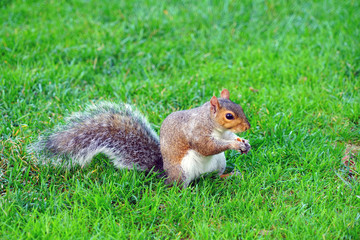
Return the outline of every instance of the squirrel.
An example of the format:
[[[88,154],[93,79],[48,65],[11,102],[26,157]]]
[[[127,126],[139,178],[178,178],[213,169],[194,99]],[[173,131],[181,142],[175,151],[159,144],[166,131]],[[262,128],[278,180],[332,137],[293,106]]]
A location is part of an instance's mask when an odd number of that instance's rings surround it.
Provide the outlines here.
[[[221,177],[225,171],[226,163],[224,151],[230,149],[246,154],[251,148],[248,140],[239,138],[235,133],[245,131],[250,128],[250,124],[245,115],[241,106],[231,101],[229,91],[225,88],[221,93],[220,99],[214,96],[207,102],[201,106],[193,109],[173,112],[162,122],[159,138],[144,116],[127,104],[117,104],[106,102],[87,107],[86,111],[75,113],[65,119],[65,125],[59,126],[44,136],[40,137],[40,140],[29,147],[29,151],[41,162],[70,167],[76,164],[83,166],[91,162],[92,158],[99,153],[103,153],[109,157],[117,168],[137,169],[144,171],[157,171],[166,175],[166,184],[172,184],[176,182],[184,187],[188,186],[190,182],[205,173],[217,171]]]

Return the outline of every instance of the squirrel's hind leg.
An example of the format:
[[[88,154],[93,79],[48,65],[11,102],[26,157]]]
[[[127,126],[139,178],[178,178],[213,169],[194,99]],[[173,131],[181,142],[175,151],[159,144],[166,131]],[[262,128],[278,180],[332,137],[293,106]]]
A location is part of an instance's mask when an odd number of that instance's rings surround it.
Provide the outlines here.
[[[241,173],[236,170],[235,170],[231,172],[226,174],[222,174],[221,173],[220,178],[224,178],[225,179],[232,176],[241,176]]]

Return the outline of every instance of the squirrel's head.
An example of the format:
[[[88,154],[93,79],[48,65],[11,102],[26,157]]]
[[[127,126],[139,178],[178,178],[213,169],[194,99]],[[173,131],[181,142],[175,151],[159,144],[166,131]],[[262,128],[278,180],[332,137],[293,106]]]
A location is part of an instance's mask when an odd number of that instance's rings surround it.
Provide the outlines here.
[[[217,97],[213,96],[210,101],[210,107],[211,115],[218,124],[234,133],[239,132],[243,132],[247,130],[251,127],[245,115],[241,106],[231,101],[229,98],[230,95],[228,90],[224,89],[221,93],[221,97],[218,99]]]

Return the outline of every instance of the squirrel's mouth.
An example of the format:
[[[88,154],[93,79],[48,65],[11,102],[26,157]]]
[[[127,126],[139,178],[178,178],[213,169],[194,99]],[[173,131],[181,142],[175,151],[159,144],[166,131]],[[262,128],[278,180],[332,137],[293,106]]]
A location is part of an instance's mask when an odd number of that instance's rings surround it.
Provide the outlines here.
[[[241,128],[238,128],[230,129],[231,132],[236,133],[241,133],[247,130],[245,129],[244,129],[240,127]]]
[[[238,127],[231,129],[232,132],[237,133],[245,132],[246,131],[250,128],[249,125],[245,124],[240,124],[242,125],[238,125]]]

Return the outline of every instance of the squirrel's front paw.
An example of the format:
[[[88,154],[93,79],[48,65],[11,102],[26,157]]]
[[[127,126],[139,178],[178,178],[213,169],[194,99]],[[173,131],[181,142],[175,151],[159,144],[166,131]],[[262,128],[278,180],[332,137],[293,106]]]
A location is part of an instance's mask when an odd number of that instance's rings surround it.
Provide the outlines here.
[[[237,138],[237,142],[239,145],[239,146],[236,150],[242,153],[242,154],[246,154],[250,151],[251,147],[248,140],[239,138]]]

